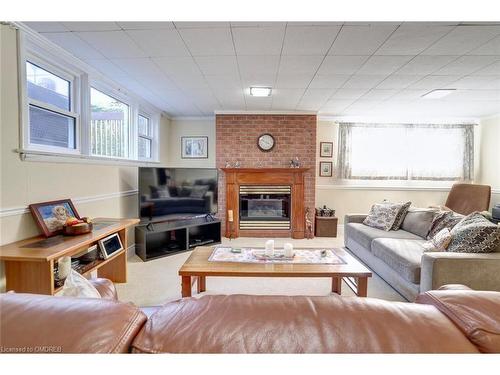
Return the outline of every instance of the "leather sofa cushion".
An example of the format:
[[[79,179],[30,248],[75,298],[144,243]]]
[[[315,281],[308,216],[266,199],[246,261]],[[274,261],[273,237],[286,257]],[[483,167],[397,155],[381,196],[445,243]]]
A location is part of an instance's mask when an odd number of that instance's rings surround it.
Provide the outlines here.
[[[113,283],[113,282],[108,279],[104,278],[91,278],[93,279],[89,279],[89,282],[96,288],[99,293],[101,297],[101,298],[113,300],[117,300],[117,294],[116,289]]]
[[[433,305],[449,318],[466,336],[470,341],[476,345],[481,352],[490,353],[500,353],[500,293],[488,291],[454,290],[440,288],[440,290],[429,291],[417,297],[416,303],[427,304]]]
[[[421,258],[424,251],[423,245],[426,241],[421,239],[419,240],[393,239],[389,238],[381,238],[373,240],[372,244],[372,254],[383,261],[407,280],[418,285],[420,281],[421,265]]]
[[[345,227],[345,235],[356,242],[361,245],[368,250],[371,250],[371,244],[374,239],[381,238],[410,239],[421,239],[419,236],[403,230],[392,231],[386,231],[368,226],[361,223],[348,223]]]
[[[166,304],[150,318],[132,344],[133,352],[144,353],[385,353],[477,352],[476,348],[464,337],[456,326],[435,308],[431,306],[392,302],[367,298],[328,296],[313,297],[297,296],[284,296],[208,295],[201,298],[187,298]]]
[[[403,222],[401,226],[401,229],[419,236],[420,237],[426,239],[431,228],[433,220],[438,211],[436,209],[420,208],[410,208],[407,213]]]
[[[13,352],[26,348],[34,353],[40,352],[83,353],[124,353],[128,352],[133,339],[146,321],[146,316],[134,305],[104,299],[76,298],[29,294],[6,293],[0,295],[1,316],[0,323],[0,342],[4,351],[9,350]]]

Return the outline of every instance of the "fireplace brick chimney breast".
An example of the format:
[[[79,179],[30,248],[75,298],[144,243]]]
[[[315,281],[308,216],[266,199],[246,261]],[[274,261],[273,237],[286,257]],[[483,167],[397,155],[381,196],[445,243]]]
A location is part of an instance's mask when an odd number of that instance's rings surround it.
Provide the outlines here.
[[[302,168],[311,168],[305,174],[304,188],[305,192],[305,206],[311,210],[311,220],[313,218],[315,203],[316,144],[316,136],[317,120],[316,115],[253,115],[217,114],[216,119],[216,165],[218,169],[226,167],[226,162],[230,162],[233,167],[235,162],[239,161],[241,168],[287,168],[291,159],[298,157]],[[225,229],[226,207],[225,175],[222,171],[219,175],[219,191],[218,195],[219,211],[219,216],[223,222],[221,227]],[[257,138],[264,133],[271,133],[275,139],[275,146],[270,152],[262,152],[257,145]]]

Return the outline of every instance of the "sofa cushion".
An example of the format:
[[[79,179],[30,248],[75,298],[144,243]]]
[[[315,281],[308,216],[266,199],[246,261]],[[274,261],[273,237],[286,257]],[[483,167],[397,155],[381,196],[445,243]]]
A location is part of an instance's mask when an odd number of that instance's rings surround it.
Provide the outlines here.
[[[391,229],[392,230],[399,230],[410,207],[412,202],[408,201],[409,202],[404,203],[401,208],[397,215],[394,223]]]
[[[364,224],[369,226],[387,231],[391,230],[396,220],[399,213],[403,207],[403,203],[396,203],[385,202],[379,203],[373,205],[368,215],[363,222]]]
[[[446,228],[451,231],[455,225],[466,216],[459,214],[452,211],[439,211],[434,218],[432,223],[431,228],[427,236],[427,239],[431,239],[439,232],[443,229]]]
[[[389,266],[396,271],[403,277],[410,282],[418,284],[420,281],[421,258],[424,251],[423,245],[426,241],[421,239],[417,240],[396,239],[388,238],[379,238],[372,241],[372,254],[385,262]]]
[[[431,228],[432,223],[437,211],[436,209],[420,208],[410,208],[407,213],[403,222],[400,228],[417,235],[422,238],[426,238]]]
[[[348,223],[345,227],[345,236],[351,238],[366,249],[371,250],[371,244],[374,239],[379,238],[411,239],[421,239],[419,236],[403,230],[391,231],[386,231],[379,229],[370,227],[365,225],[361,223]]]

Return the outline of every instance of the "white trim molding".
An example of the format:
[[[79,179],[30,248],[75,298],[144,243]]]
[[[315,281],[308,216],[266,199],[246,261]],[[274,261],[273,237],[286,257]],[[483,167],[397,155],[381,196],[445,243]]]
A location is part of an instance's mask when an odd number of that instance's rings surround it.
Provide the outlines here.
[[[500,189],[492,189],[491,193],[494,194],[500,194]]]
[[[333,184],[329,185],[316,185],[316,190],[361,190],[384,191],[430,191],[445,192],[449,192],[451,187],[438,187],[408,186],[381,186],[359,185],[338,185]]]
[[[108,199],[119,198],[136,195],[138,194],[138,189],[133,189],[131,190],[121,191],[119,192],[96,195],[84,197],[72,198],[72,201],[76,204],[84,204]],[[19,206],[21,207],[0,208],[0,218],[4,217],[20,215],[27,214],[31,212],[27,206]]]

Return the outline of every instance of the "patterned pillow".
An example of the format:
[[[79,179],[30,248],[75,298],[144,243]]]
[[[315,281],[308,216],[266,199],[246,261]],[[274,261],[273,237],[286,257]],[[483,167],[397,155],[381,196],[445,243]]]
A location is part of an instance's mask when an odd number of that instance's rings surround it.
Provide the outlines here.
[[[409,202],[404,203],[401,208],[397,215],[394,223],[391,229],[392,230],[399,230],[411,205],[412,201],[407,201]]]
[[[447,251],[453,252],[476,253],[487,253],[495,251],[500,242],[500,226],[497,225],[489,221],[477,211],[463,218],[451,231],[452,239]]]
[[[363,222],[365,225],[387,231],[389,231],[393,226],[397,216],[403,205],[404,204],[381,203],[377,203],[372,206],[370,212]]]
[[[440,211],[434,218],[431,227],[427,236],[428,240],[432,239],[435,235],[443,229],[446,228],[451,231],[458,222],[464,218],[464,216],[460,214],[456,213],[452,211]]]
[[[436,234],[432,239],[423,244],[424,250],[426,252],[432,251],[445,252],[452,239],[452,236],[448,228],[444,228]]]

